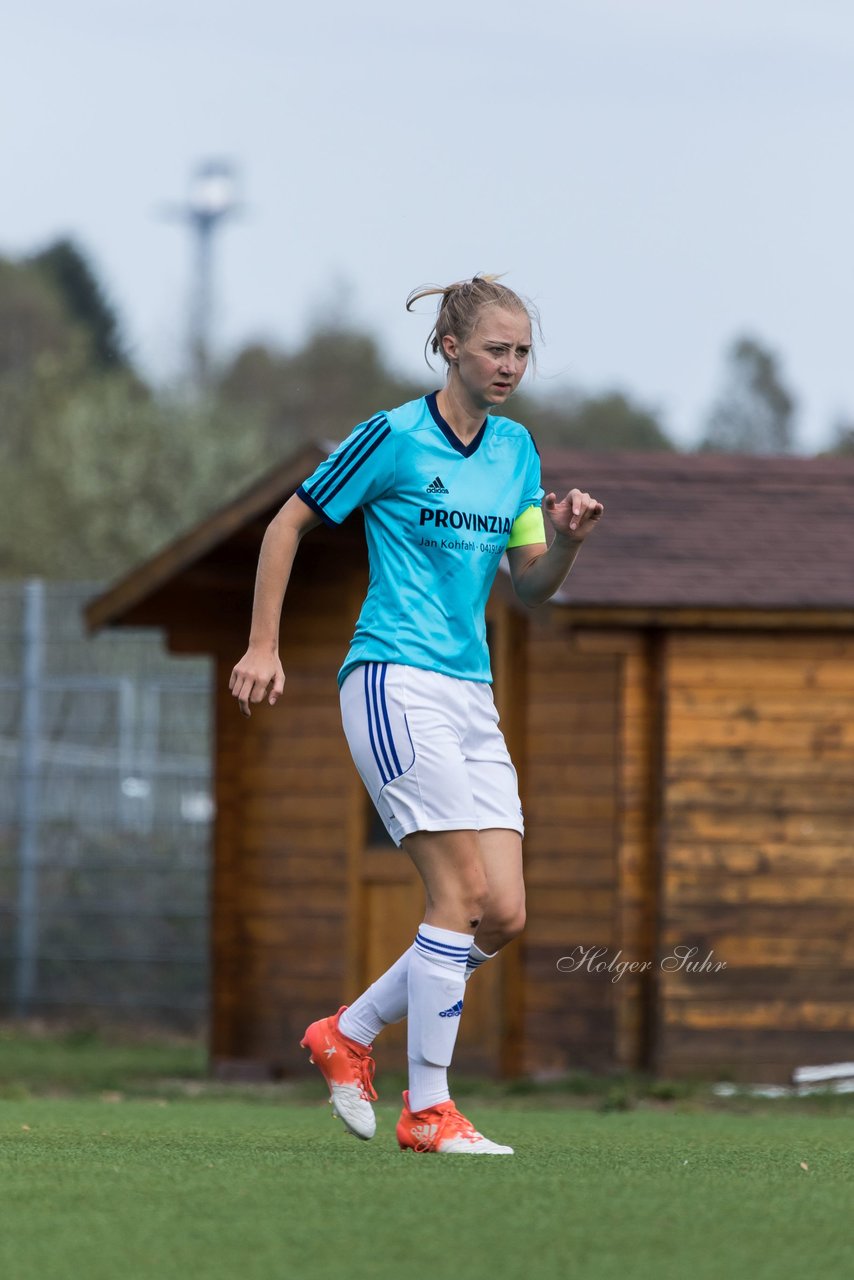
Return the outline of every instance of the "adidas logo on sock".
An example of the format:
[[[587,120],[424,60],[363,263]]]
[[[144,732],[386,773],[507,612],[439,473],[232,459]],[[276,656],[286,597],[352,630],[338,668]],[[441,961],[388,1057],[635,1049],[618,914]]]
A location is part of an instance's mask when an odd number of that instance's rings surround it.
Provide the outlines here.
[[[463,1000],[461,999],[454,1005],[446,1010],[439,1013],[439,1016],[444,1018],[461,1016],[463,1005]]]
[[[438,475],[426,488],[426,492],[430,494],[448,494],[449,490],[444,485],[440,477]]]

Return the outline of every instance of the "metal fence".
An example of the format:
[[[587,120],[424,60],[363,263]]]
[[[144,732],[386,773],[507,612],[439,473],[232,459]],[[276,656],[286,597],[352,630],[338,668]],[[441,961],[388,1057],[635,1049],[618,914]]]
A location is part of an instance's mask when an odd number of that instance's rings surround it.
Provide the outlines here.
[[[124,630],[86,637],[80,613],[99,585],[32,582],[0,584],[0,1016],[130,1017],[150,1025],[198,1030],[206,1019],[208,996],[208,887],[213,804],[211,778],[211,666],[207,660],[168,655],[157,632]]]

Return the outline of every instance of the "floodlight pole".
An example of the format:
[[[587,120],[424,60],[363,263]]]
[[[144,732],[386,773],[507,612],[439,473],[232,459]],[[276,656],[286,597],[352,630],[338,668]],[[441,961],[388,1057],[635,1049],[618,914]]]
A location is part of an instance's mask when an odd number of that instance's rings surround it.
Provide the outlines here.
[[[236,214],[240,207],[236,197],[236,175],[232,164],[221,160],[209,160],[199,165],[192,176],[189,199],[184,205],[170,206],[166,215],[189,224],[194,242],[194,261],[190,300],[189,333],[189,354],[192,377],[196,389],[201,392],[207,387],[210,371],[213,300],[213,242],[215,230],[228,218]]]
[[[192,212],[191,217],[195,243],[195,264],[190,306],[190,359],[194,382],[198,389],[203,389],[207,384],[210,366],[210,352],[213,300],[212,275],[213,258],[212,249],[213,234],[219,217]]]

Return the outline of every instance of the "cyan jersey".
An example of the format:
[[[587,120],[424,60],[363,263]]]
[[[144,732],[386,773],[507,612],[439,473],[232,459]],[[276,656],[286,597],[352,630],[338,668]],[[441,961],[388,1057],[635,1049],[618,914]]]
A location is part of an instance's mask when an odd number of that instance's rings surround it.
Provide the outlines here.
[[[434,393],[361,423],[296,492],[329,526],[341,524],[357,507],[363,507],[370,566],[369,588],[349,651],[338,678],[340,685],[354,667],[367,662],[392,662],[428,669],[466,680],[492,681],[486,640],[485,603],[506,547],[542,540],[542,520],[527,516],[510,539],[517,520],[542,501],[539,455],[527,429],[510,419],[489,415],[472,443],[464,446],[440,414]]]

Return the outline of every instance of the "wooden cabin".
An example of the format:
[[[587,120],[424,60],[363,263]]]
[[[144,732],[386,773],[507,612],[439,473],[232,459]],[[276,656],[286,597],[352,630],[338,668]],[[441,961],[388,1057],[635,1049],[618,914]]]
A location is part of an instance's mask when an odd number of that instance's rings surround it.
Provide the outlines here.
[[[456,1069],[542,1075],[594,1068],[785,1081],[795,1066],[852,1059],[854,1048],[854,460],[555,453],[542,458],[546,489],[587,488],[606,503],[606,514],[557,599],[534,612],[519,606],[502,571],[488,612],[496,698],[520,777],[527,822],[528,931],[469,984]],[[288,679],[284,699],[244,720],[228,691],[230,669],[246,648],[256,556],[267,522],[324,454],[312,445],[102,595],[88,609],[88,624],[162,627],[175,652],[212,654],[216,660],[216,807],[212,915],[212,1067],[220,1075],[282,1076],[307,1070],[298,1042],[307,1022],[349,1001],[410,943],[422,909],[421,892],[405,856],[388,841],[350,761],[339,720],[335,679],[366,588],[366,548],[359,514],[338,530],[319,528],[302,543],[283,615],[281,652]],[[381,1068],[404,1064],[405,1027],[388,1028],[376,1050]]]

